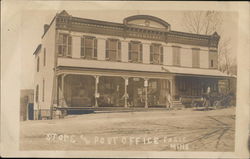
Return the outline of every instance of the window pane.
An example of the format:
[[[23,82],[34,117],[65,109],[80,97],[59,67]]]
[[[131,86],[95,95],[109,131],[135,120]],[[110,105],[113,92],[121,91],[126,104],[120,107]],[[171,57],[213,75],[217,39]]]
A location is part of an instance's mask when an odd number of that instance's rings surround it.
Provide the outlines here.
[[[63,37],[63,44],[65,44],[66,46],[67,42],[67,35],[64,34]]]
[[[109,50],[117,50],[117,41],[113,40],[110,40],[109,45]]]
[[[93,49],[92,48],[88,49],[90,48],[85,48],[85,58],[88,59],[92,59],[92,55]]]
[[[139,50],[139,44],[135,43],[131,43],[131,51],[136,52]]]
[[[81,56],[84,57],[85,55],[84,49],[85,51],[84,47],[81,47]]]
[[[86,38],[85,41],[85,47],[88,48],[93,48],[93,39]]]
[[[58,54],[61,55],[63,54],[62,46],[60,44],[58,47]]]
[[[109,59],[112,61],[116,61],[116,51],[109,51]]]
[[[96,59],[97,55],[97,49],[95,47],[94,52],[94,56]]]
[[[59,34],[58,41],[59,44],[62,44],[63,42],[63,34]]]

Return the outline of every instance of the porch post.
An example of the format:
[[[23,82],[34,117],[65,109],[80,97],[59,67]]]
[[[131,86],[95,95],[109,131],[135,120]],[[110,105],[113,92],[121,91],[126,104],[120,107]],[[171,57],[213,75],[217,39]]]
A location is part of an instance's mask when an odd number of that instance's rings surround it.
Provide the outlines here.
[[[128,100],[127,102],[128,98],[128,94],[127,90],[128,82],[128,77],[124,77],[125,83],[125,89],[124,96],[125,104],[125,108],[129,107],[128,106]]]
[[[171,94],[172,100],[175,100],[175,94],[176,96],[175,92],[176,94],[175,89],[176,89],[175,84],[175,78],[174,77],[170,80]]]
[[[64,82],[66,74],[63,74],[62,77],[62,98],[60,99],[62,102],[62,107],[66,106],[65,105],[65,101],[64,90],[65,85],[64,87],[65,83],[66,82]]]
[[[54,100],[56,100],[52,103],[57,105],[55,106],[58,107],[59,103],[59,92],[58,94],[59,90],[59,85],[58,87],[59,83],[58,80],[59,76],[57,75],[56,74],[55,83],[55,95]]]
[[[146,77],[144,80],[145,96],[145,108],[148,108],[148,80]]]
[[[99,95],[98,90],[99,76],[95,76],[95,107],[98,107],[98,101]]]

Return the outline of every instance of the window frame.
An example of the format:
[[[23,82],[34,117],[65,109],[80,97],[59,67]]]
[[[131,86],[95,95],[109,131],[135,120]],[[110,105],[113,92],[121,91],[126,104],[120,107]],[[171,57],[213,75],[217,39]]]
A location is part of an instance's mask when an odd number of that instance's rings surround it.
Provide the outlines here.
[[[118,39],[109,38],[107,39],[106,40],[106,46],[105,55],[105,59],[108,61],[121,61],[121,41]],[[110,51],[115,51],[116,53],[116,58],[115,60],[111,60],[110,57]],[[116,41],[116,48],[115,50],[111,50],[110,47],[111,49],[110,41]]]
[[[46,48],[44,48],[44,57],[43,66],[46,66]]]
[[[129,53],[128,57],[128,61],[134,63],[142,63],[143,59],[142,60],[143,56],[143,44],[139,41],[130,41],[129,44],[129,48],[128,53]],[[136,61],[132,59],[132,54],[137,54],[137,59]],[[130,45],[138,45],[137,48],[138,49],[134,51],[133,49],[132,51],[132,46]]]
[[[81,58],[82,58],[90,60],[96,60],[97,58],[97,46],[98,42],[96,37],[92,36],[82,36],[81,39],[81,45],[80,54]],[[89,39],[87,40],[91,39],[92,40],[91,44],[92,42],[92,47],[90,48],[87,47],[86,44],[86,39]],[[87,51],[85,50],[90,49],[92,50],[91,53],[91,58],[87,58],[86,53]]]
[[[181,66],[181,47],[179,46],[172,46],[173,60],[173,66]]]
[[[41,71],[40,70],[40,57],[38,55],[37,60],[37,72]]]
[[[36,95],[35,100],[37,104],[39,101],[39,85],[37,83],[36,88]]]
[[[164,55],[163,45],[159,43],[151,43],[150,48],[150,64],[158,64],[162,65],[163,64],[163,60],[164,56],[163,53]],[[159,56],[159,61],[157,62],[154,61],[154,58],[156,55]],[[156,47],[160,47],[158,48],[159,52],[157,53],[155,53],[155,49]]]
[[[192,48],[192,67],[195,68],[200,68],[200,49],[198,48]],[[195,61],[196,60],[198,61]]]
[[[208,58],[209,62],[209,68],[212,69],[217,69],[218,67],[218,54],[217,50],[209,50],[209,60]],[[215,55],[213,55],[214,53]],[[214,56],[216,55],[216,57]]]
[[[72,57],[72,36],[70,34],[66,33],[59,33],[57,39],[57,55],[61,57]],[[61,53],[59,47],[61,47],[61,51],[62,51]]]
[[[42,92],[43,90],[42,95],[42,102],[44,102],[45,96],[45,79],[43,79],[43,85]]]

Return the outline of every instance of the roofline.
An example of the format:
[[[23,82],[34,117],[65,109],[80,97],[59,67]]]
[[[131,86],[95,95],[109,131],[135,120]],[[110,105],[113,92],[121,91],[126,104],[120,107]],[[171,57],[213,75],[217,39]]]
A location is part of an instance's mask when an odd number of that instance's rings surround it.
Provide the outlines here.
[[[170,27],[170,24],[165,21],[164,20],[154,16],[148,15],[132,15],[134,16],[130,16],[123,19],[123,23],[126,25],[128,21],[130,21],[143,18],[151,20],[159,23],[166,27]]]
[[[148,15],[136,15],[128,17],[127,17],[123,19],[123,23],[119,23],[115,22],[106,21],[91,19],[78,17],[70,16],[70,18],[74,20],[78,20],[87,23],[97,24],[102,23],[100,24],[110,26],[121,27],[126,28],[127,26],[125,22],[128,20],[131,20],[144,17],[160,23],[165,26],[170,27],[170,24],[163,20],[157,17]],[[171,34],[184,34],[188,36],[193,36],[203,38],[208,38],[213,37],[213,34],[211,35],[196,34],[192,33],[178,31],[170,30],[171,31],[167,31]],[[43,38],[48,31],[58,15],[61,16],[58,14],[56,14],[50,23],[48,29],[43,33],[42,38]]]
[[[42,44],[39,44],[33,54],[34,55],[35,55],[41,50]]]
[[[57,15],[55,16],[54,17],[50,23],[48,29],[46,29],[46,30],[43,34],[41,38],[43,38],[50,28],[55,19]]]

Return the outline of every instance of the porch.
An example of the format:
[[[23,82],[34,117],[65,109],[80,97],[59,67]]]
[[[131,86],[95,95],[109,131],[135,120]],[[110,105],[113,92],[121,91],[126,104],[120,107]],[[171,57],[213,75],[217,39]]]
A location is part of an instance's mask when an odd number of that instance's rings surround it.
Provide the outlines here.
[[[153,78],[114,76],[96,75],[74,74],[62,74],[57,77],[57,86],[56,99],[55,103],[60,109],[64,108],[75,109],[84,108],[82,109],[105,108],[150,108],[160,107],[164,108],[169,105],[171,101],[166,97],[171,96],[171,79]]]

